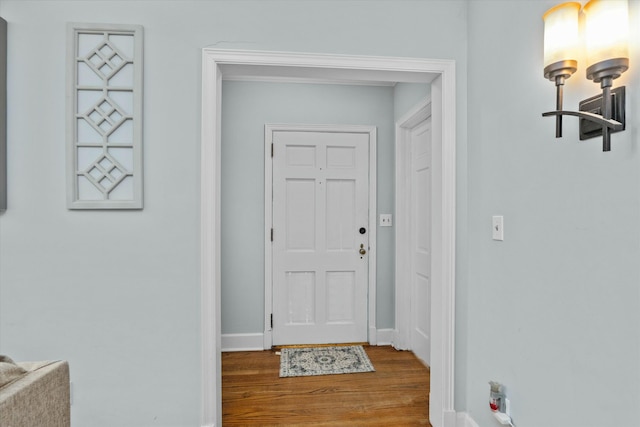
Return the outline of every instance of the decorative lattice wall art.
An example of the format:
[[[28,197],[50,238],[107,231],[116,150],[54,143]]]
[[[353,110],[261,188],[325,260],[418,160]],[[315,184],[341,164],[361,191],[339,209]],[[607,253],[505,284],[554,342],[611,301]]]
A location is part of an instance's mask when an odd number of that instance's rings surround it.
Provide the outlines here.
[[[68,24],[68,67],[67,74],[68,118],[67,129],[68,209],[139,209],[143,208],[142,136],[143,30],[141,26],[124,25]]]

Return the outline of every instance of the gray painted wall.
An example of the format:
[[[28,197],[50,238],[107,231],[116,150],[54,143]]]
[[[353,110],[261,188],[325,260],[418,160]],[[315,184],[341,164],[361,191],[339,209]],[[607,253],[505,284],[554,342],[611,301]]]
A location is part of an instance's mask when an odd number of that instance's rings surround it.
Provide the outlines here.
[[[76,426],[198,425],[200,400],[199,271],[199,185],[200,57],[202,47],[399,56],[455,59],[457,63],[457,138],[456,409],[467,410],[482,427],[496,425],[487,409],[489,379],[507,384],[517,427],[637,426],[640,397],[640,266],[640,188],[638,140],[640,68],[634,67],[621,78],[629,90],[627,132],[613,136],[613,152],[601,153],[598,140],[578,144],[574,120],[565,120],[565,139],[555,141],[552,121],[539,115],[553,106],[554,86],[542,78],[542,14],[556,0],[386,1],[57,1],[1,0],[0,13],[9,23],[8,68],[8,152],[9,210],[0,216],[0,351],[20,360],[69,359],[74,383],[73,421]],[[138,23],[145,27],[145,210],[140,212],[71,212],[65,209],[64,165],[65,25],[72,22]],[[566,83],[566,106],[597,93],[597,86],[582,79],[583,68]],[[640,1],[630,0],[634,43],[630,63],[639,59]],[[490,239],[490,216],[505,215],[505,242]]]
[[[394,87],[394,120],[398,121],[418,104],[429,98],[431,93],[431,84],[407,83],[397,83]]]
[[[73,423],[79,426],[199,426],[200,410],[199,192],[201,51],[203,47],[453,59],[457,61],[458,151],[464,160],[466,149],[466,1],[299,1],[295,0],[257,1],[58,1],[1,0],[0,15],[8,21],[8,151],[9,211],[0,215],[0,351],[18,360],[69,359],[74,387]],[[65,207],[65,54],[67,22],[127,23],[145,26],[144,138],[145,210],[120,212],[68,211]],[[459,167],[459,205],[466,204],[466,167]],[[458,389],[464,396],[465,378],[457,375]],[[459,278],[464,282],[466,266],[459,264]],[[458,216],[459,228],[465,228],[466,217]],[[389,317],[378,321],[390,326]]]
[[[488,380],[501,380],[508,386],[517,427],[637,426],[640,397],[640,266],[640,188],[638,140],[640,67],[634,67],[621,78],[629,90],[627,132],[614,135],[612,153],[601,153],[598,140],[578,144],[574,119],[565,120],[565,139],[555,141],[552,120],[539,116],[554,105],[554,86],[542,78],[542,14],[555,0],[396,1],[56,1],[1,0],[0,13],[9,22],[8,69],[8,152],[9,210],[0,216],[0,351],[20,360],[69,359],[75,391],[73,418],[76,426],[198,425],[200,400],[199,271],[199,191],[200,49],[205,46],[246,49],[446,58],[457,60],[457,134],[456,409],[469,411],[482,427],[496,425],[487,410]],[[145,210],[140,212],[71,212],[65,209],[64,149],[65,25],[70,22],[140,23],[145,29]],[[597,86],[583,80],[583,68],[566,83],[566,105],[597,93]],[[640,2],[632,0],[632,65],[639,58]],[[490,217],[495,214],[505,215],[505,242],[490,239]]]
[[[260,333],[264,330],[264,123],[373,125],[377,127],[377,178],[378,182],[377,207],[379,213],[394,213],[394,160],[393,87],[289,84],[234,82],[224,82],[222,89],[222,257],[222,329],[224,334],[241,333]],[[395,241],[394,228],[378,227],[377,288],[377,328],[394,328],[394,263]]]
[[[458,326],[468,332],[467,408],[481,427],[498,425],[487,409],[488,380],[504,381],[512,401],[514,422],[519,427],[562,427],[637,426],[640,413],[640,221],[640,155],[638,148],[640,66],[634,67],[614,84],[627,84],[627,131],[613,136],[613,152],[601,152],[601,139],[578,142],[576,118],[564,119],[564,138],[556,140],[554,119],[541,117],[541,113],[555,108],[555,86],[542,77],[542,14],[558,1],[473,1],[469,1],[469,104],[468,127],[469,180],[468,289],[462,289],[466,302],[457,309],[467,313],[467,323]],[[565,86],[565,108],[576,109],[578,101],[599,93],[599,85],[586,80],[583,63]],[[640,1],[630,1],[633,46],[630,60],[638,65],[640,33]],[[491,215],[504,215],[505,242],[491,240]]]

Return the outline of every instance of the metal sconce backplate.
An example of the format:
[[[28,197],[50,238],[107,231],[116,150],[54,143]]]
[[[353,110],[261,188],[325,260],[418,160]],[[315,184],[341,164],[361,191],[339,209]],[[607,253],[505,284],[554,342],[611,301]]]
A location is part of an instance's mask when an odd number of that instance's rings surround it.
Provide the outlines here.
[[[621,130],[611,130],[611,133],[619,132],[625,129],[626,125],[625,114],[625,87],[621,86],[611,90],[612,104],[612,119],[624,124]],[[579,136],[580,140],[584,140],[596,137],[602,136],[602,126],[584,119],[579,119]],[[602,97],[602,93],[593,97],[584,100],[579,103],[579,111],[583,111],[601,115]]]

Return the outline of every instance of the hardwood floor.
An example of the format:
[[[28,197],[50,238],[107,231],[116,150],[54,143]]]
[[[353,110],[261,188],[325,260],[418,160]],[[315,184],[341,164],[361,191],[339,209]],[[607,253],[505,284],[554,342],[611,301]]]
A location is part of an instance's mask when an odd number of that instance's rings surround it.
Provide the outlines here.
[[[279,378],[280,357],[271,351],[222,353],[222,401],[224,426],[344,426],[349,425],[372,426],[429,426],[428,417],[429,371],[411,352],[402,352],[386,346],[380,347],[364,347],[377,372],[351,374],[285,378]]]

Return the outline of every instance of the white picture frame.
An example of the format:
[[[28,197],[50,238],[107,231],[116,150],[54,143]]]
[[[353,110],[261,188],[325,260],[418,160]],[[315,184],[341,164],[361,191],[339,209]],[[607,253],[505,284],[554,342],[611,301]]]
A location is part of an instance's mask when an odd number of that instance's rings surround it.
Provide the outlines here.
[[[67,204],[68,209],[143,209],[142,103],[143,99],[143,27],[138,25],[118,25],[69,23],[67,29]]]

